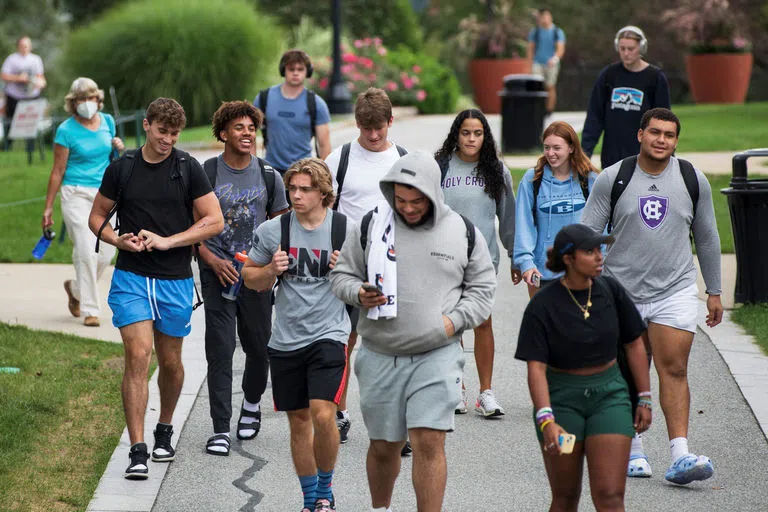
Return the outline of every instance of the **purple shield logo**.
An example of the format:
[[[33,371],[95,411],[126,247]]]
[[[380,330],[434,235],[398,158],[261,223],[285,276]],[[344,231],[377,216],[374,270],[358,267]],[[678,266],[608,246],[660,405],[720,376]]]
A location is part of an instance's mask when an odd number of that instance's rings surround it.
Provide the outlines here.
[[[648,196],[639,197],[639,213],[643,222],[648,228],[655,229],[660,226],[666,216],[668,209],[668,198],[652,195]]]

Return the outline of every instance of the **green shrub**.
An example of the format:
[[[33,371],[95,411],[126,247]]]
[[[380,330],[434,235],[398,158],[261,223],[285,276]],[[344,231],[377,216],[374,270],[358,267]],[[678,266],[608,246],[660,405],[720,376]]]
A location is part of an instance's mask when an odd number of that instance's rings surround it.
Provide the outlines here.
[[[162,96],[175,98],[185,107],[189,125],[208,123],[212,114],[222,101],[253,98],[261,85],[260,78],[266,66],[274,62],[280,48],[281,34],[271,19],[259,14],[244,0],[138,0],[107,11],[104,16],[72,34],[64,50],[65,63],[71,77],[90,76],[104,89],[114,84],[122,111],[145,108],[153,99]]]
[[[426,92],[426,97],[416,105],[422,114],[454,113],[460,94],[460,86],[453,70],[441,64],[434,58],[421,53],[415,53],[404,47],[389,53],[388,60],[394,66],[400,69],[418,69],[420,78],[419,87]]]
[[[409,0],[342,0],[342,35],[350,38],[380,37],[393,47],[403,44],[415,50],[421,49],[422,43],[422,33],[417,16],[414,12]],[[314,0],[294,0],[290,2],[283,0],[250,0],[257,4],[263,12],[267,12],[276,16],[284,27],[291,28],[299,24],[302,16],[308,16],[317,24],[324,27],[331,27],[331,2]]]

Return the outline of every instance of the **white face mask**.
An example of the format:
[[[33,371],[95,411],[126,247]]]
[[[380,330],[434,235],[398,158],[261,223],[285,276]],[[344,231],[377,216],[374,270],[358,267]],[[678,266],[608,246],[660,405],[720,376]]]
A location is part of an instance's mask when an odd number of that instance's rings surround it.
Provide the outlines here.
[[[76,109],[77,114],[83,118],[90,119],[97,113],[98,109],[98,104],[93,101],[86,101],[78,105]]]

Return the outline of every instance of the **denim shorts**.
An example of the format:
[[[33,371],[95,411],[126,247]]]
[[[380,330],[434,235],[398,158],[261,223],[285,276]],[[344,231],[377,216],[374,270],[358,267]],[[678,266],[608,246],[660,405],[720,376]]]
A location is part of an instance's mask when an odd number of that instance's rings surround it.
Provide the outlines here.
[[[113,312],[112,324],[118,328],[142,321],[153,320],[155,329],[168,336],[177,337],[187,336],[191,330],[191,318],[193,303],[193,278],[179,279],[175,280],[150,278],[115,268],[113,275],[108,299],[108,303]]]
[[[569,433],[574,434],[577,441],[583,441],[586,437],[602,434],[621,434],[632,438],[634,434],[632,411],[627,385],[621,374],[618,365],[615,364],[609,368],[597,374],[586,376],[569,374],[548,369],[547,376],[551,405],[556,422]],[[536,424],[535,411],[533,411],[533,419],[539,441],[543,441],[543,436]]]

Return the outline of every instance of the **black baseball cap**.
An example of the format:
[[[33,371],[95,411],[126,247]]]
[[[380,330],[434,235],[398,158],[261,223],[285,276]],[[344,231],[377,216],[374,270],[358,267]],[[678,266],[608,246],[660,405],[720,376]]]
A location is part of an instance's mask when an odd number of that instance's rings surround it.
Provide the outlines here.
[[[593,249],[604,244],[612,244],[616,239],[610,235],[604,235],[583,224],[571,224],[562,228],[555,237],[553,249],[559,258],[566,254],[572,254],[576,249],[587,250]]]

